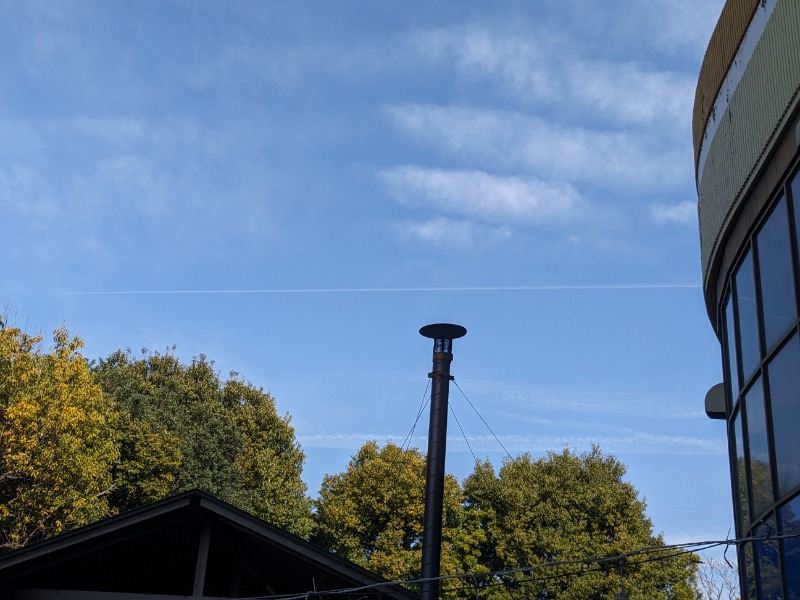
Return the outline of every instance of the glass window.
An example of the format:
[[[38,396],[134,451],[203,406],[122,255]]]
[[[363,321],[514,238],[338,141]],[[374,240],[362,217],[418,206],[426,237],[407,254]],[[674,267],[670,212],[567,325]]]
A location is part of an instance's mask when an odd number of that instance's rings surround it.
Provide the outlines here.
[[[795,218],[796,238],[800,242],[800,171],[797,171],[793,176],[790,184]]]
[[[764,332],[767,351],[771,350],[790,327],[796,323],[797,315],[794,288],[791,247],[789,237],[788,218],[785,200],[782,197],[757,236],[759,275],[761,283],[761,302],[764,321]]]
[[[739,322],[738,339],[741,355],[743,376],[746,381],[753,373],[760,362],[760,354],[754,278],[752,255],[749,251],[737,272],[735,279],[737,302],[737,310]]]
[[[735,477],[734,486],[735,490],[736,506],[739,530],[739,536],[744,538],[749,526],[749,505],[747,488],[744,449],[742,433],[741,411],[738,411],[734,417],[732,434],[734,437],[734,443],[736,455],[734,469]]]
[[[781,542],[781,548],[785,588],[787,600],[800,600],[800,537],[786,537]],[[781,532],[785,535],[800,535],[800,497],[797,497],[779,511],[780,516]]]
[[[739,391],[738,364],[736,355],[735,332],[735,328],[732,299],[729,295],[725,310],[726,320],[726,330],[725,334],[728,362],[731,396],[731,406],[735,406]]]
[[[773,539],[767,539],[754,542],[754,551],[757,568],[758,600],[782,600],[780,565],[778,552],[778,542],[774,537],[777,533],[771,518],[770,521],[757,527],[754,533],[755,537],[764,537],[773,536]]]
[[[800,444],[798,444],[797,436],[800,429],[800,346],[796,333],[768,365],[768,383],[769,387],[778,488],[780,498],[784,497],[800,484]]]
[[[748,542],[743,545],[742,554],[742,558],[739,564],[743,565],[742,570],[742,584],[743,600],[758,600],[755,588],[755,564],[753,554],[752,542]]]
[[[773,498],[764,402],[764,396],[760,378],[758,378],[745,396],[745,413],[746,425],[745,432],[748,440],[750,485],[752,496],[751,516],[753,520],[773,503]]]

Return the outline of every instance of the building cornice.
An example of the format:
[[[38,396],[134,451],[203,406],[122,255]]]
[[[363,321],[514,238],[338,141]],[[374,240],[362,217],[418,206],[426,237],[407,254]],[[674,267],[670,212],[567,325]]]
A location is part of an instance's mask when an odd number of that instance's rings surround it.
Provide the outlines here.
[[[697,173],[702,143],[715,102],[755,13],[762,0],[727,0],[708,46],[702,63],[695,94],[692,125],[693,133],[695,169]]]

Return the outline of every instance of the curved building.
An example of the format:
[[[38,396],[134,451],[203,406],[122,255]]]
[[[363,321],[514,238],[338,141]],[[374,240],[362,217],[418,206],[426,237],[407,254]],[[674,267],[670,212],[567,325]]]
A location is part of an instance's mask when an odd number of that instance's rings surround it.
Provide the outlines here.
[[[693,128],[704,297],[711,323],[721,343],[725,383],[724,403],[706,400],[709,416],[726,420],[737,537],[757,539],[738,544],[743,599],[800,599],[800,536],[800,501],[800,257],[798,253],[800,231],[800,0],[728,0],[710,41],[698,81],[693,116]]]

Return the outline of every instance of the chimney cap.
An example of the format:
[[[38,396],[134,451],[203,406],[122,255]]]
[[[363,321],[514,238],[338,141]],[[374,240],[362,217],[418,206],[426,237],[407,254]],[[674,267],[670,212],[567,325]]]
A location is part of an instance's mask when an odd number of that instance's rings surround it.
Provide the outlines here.
[[[422,336],[433,339],[455,339],[460,338],[466,335],[467,331],[463,326],[453,324],[440,323],[423,326],[419,331]]]

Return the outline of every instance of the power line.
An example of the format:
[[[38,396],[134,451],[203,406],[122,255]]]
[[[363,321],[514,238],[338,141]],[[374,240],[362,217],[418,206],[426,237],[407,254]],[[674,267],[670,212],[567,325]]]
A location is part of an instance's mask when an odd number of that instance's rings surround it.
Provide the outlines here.
[[[433,579],[397,580],[343,589],[310,591],[306,593],[253,597],[249,600],[304,600],[308,598],[320,598],[380,590],[389,587],[417,585],[425,581],[436,580],[440,582],[459,580],[465,582],[462,586],[449,590],[443,588],[442,593],[454,592],[475,587],[475,582],[488,579],[494,579],[483,584],[483,588],[495,587],[499,585],[519,585],[578,576],[588,573],[606,570],[608,566],[621,564],[623,568],[653,562],[663,561],[723,546],[741,545],[746,543],[799,538],[800,533],[776,533],[770,535],[720,540],[710,540],[658,546],[647,546],[614,555],[588,558],[550,561],[530,566],[480,573],[468,573],[441,576]],[[561,573],[503,582],[502,578],[517,575],[529,575],[548,568],[569,566],[580,567],[578,571],[570,573]]]

